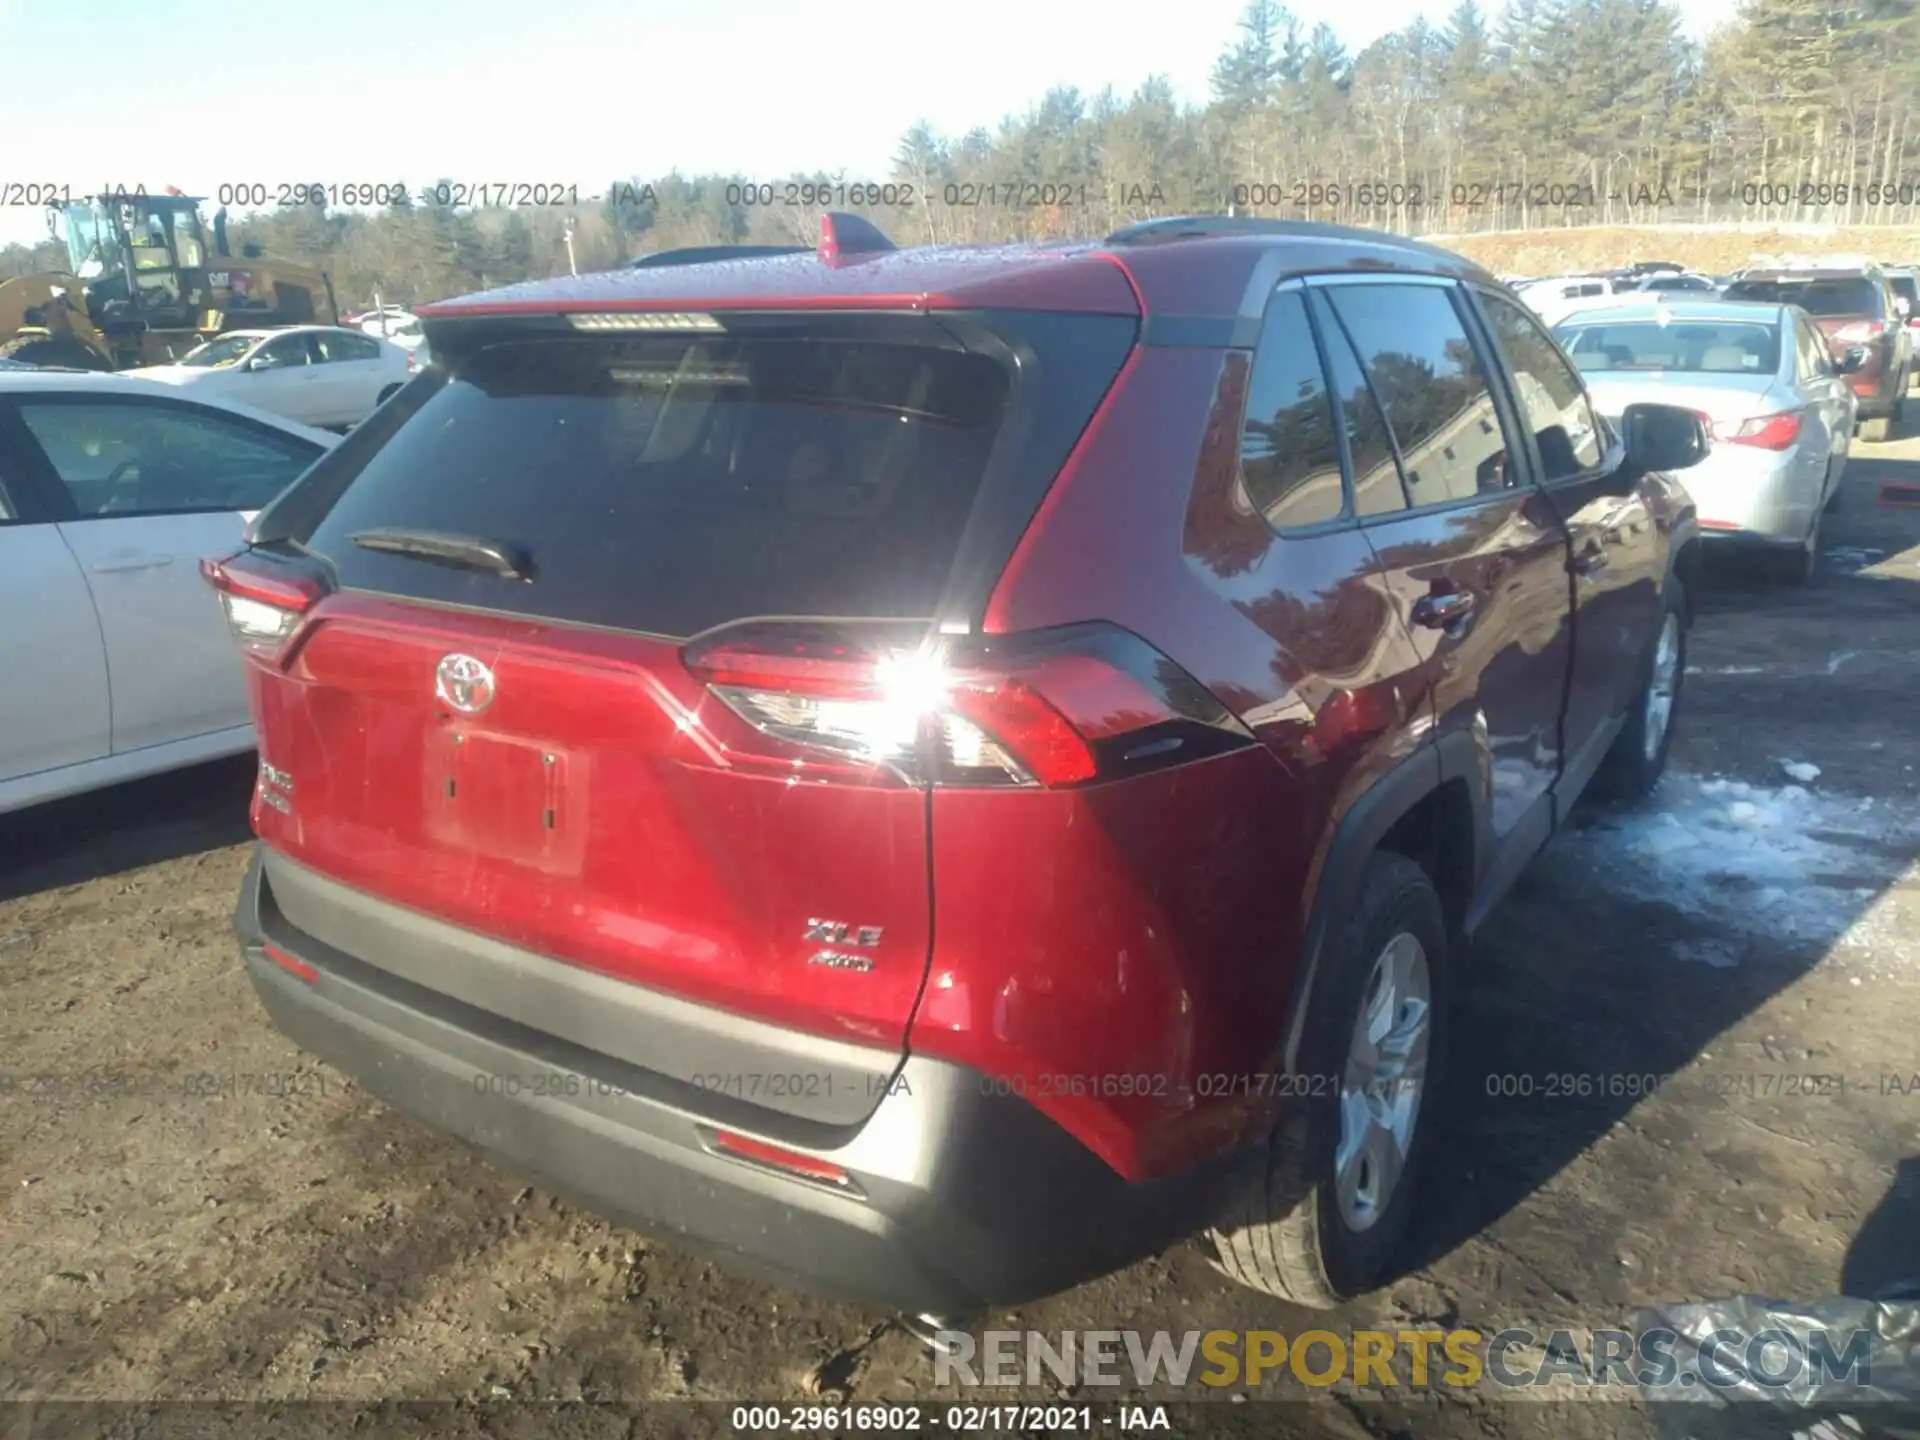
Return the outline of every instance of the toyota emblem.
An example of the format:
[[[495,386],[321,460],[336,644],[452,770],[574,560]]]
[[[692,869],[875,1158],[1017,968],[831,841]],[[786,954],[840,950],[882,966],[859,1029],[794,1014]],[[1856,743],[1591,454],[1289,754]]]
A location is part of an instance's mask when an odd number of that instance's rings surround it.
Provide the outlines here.
[[[487,708],[494,698],[495,682],[491,669],[479,659],[467,654],[452,654],[444,657],[437,666],[435,693],[439,699],[454,710],[467,714],[476,714]]]

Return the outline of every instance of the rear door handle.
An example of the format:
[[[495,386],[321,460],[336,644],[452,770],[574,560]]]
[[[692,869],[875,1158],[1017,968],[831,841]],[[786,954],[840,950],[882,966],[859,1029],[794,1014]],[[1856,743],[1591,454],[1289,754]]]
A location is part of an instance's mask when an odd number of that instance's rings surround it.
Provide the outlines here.
[[[1471,616],[1476,605],[1473,594],[1465,592],[1453,592],[1444,594],[1430,594],[1421,598],[1412,608],[1412,619],[1415,624],[1428,628],[1448,629],[1460,624]]]
[[[92,568],[98,573],[115,573],[163,567],[171,564],[173,557],[165,554],[124,556],[95,563]]]

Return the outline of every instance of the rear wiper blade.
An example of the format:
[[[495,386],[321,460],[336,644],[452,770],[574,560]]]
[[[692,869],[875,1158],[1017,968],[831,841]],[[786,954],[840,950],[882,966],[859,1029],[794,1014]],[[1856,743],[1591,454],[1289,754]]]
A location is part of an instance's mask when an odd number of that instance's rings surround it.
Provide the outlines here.
[[[381,528],[353,533],[348,539],[362,548],[424,559],[455,566],[486,571],[508,579],[532,581],[532,561],[522,547],[468,535],[402,528]]]

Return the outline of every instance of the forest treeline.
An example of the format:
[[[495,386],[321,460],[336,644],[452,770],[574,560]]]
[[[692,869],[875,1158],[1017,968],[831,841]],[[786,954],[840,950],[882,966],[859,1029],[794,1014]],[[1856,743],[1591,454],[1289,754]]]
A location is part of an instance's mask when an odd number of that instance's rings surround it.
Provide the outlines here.
[[[1736,18],[1700,44],[1685,39],[1677,9],[1661,0],[1511,0],[1492,22],[1477,0],[1461,0],[1441,25],[1421,19],[1353,53],[1327,24],[1306,28],[1275,0],[1252,0],[1217,61],[1207,103],[1183,106],[1165,80],[1151,79],[1129,95],[1053,89],[1024,113],[957,137],[917,124],[901,139],[889,174],[643,176],[567,193],[469,195],[444,180],[410,181],[377,210],[298,205],[234,216],[233,239],[329,266],[343,305],[381,298],[415,302],[578,269],[604,269],[664,247],[732,242],[813,242],[822,209],[866,214],[898,241],[952,243],[1104,233],[1132,221],[1197,210],[1328,220],[1417,234],[1667,221],[1913,222],[1920,217],[1920,0],[1747,0]],[[0,276],[57,264],[58,246],[0,249]]]

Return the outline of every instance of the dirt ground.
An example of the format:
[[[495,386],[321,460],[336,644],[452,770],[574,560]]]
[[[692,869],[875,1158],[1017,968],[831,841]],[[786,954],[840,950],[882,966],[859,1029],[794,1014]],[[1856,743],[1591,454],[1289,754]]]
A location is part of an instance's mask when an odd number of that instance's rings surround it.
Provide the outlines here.
[[[1672,772],[1650,810],[1587,813],[1537,861],[1476,949],[1457,1024],[1446,1131],[1408,1278],[1336,1321],[1582,1328],[1623,1323],[1639,1305],[1753,1291],[1810,1299],[1920,1277],[1920,1095],[1886,1087],[1920,1069],[1920,883],[1912,825],[1920,809],[1920,511],[1876,504],[1882,481],[1920,482],[1920,438],[1857,456],[1813,587],[1782,591],[1715,565],[1702,595]],[[929,1355],[886,1315],[814,1302],[725,1274],[572,1209],[368,1099],[271,1031],[239,972],[228,918],[244,866],[250,759],[127,787],[0,822],[0,1074],[13,1077],[0,1098],[0,1401],[479,1401],[458,1425],[503,1434],[518,1401],[954,1400],[933,1387]],[[1640,1403],[1527,1403],[1475,1392],[1401,1403],[1214,1404],[1179,1433],[1223,1433],[1257,1417],[1259,1434],[1582,1437],[1647,1433]],[[1059,1329],[1304,1328],[1311,1317],[1230,1285],[1188,1244],[997,1323]],[[643,1434],[729,1429],[725,1410],[661,1404],[625,1421],[565,1410],[544,1433]],[[1670,1075],[1656,1097],[1550,1096],[1553,1075]],[[129,1427],[128,1411],[41,1411],[34,1435]],[[193,1094],[183,1077],[282,1077]],[[26,1433],[28,1410],[0,1406],[0,1436]],[[454,1433],[455,1418],[441,1410],[404,1433]],[[1791,788],[1782,761],[1817,764],[1819,776]],[[237,1410],[234,1433],[265,1433],[259,1408]],[[1263,1388],[1256,1401],[1307,1394],[1291,1379]]]

